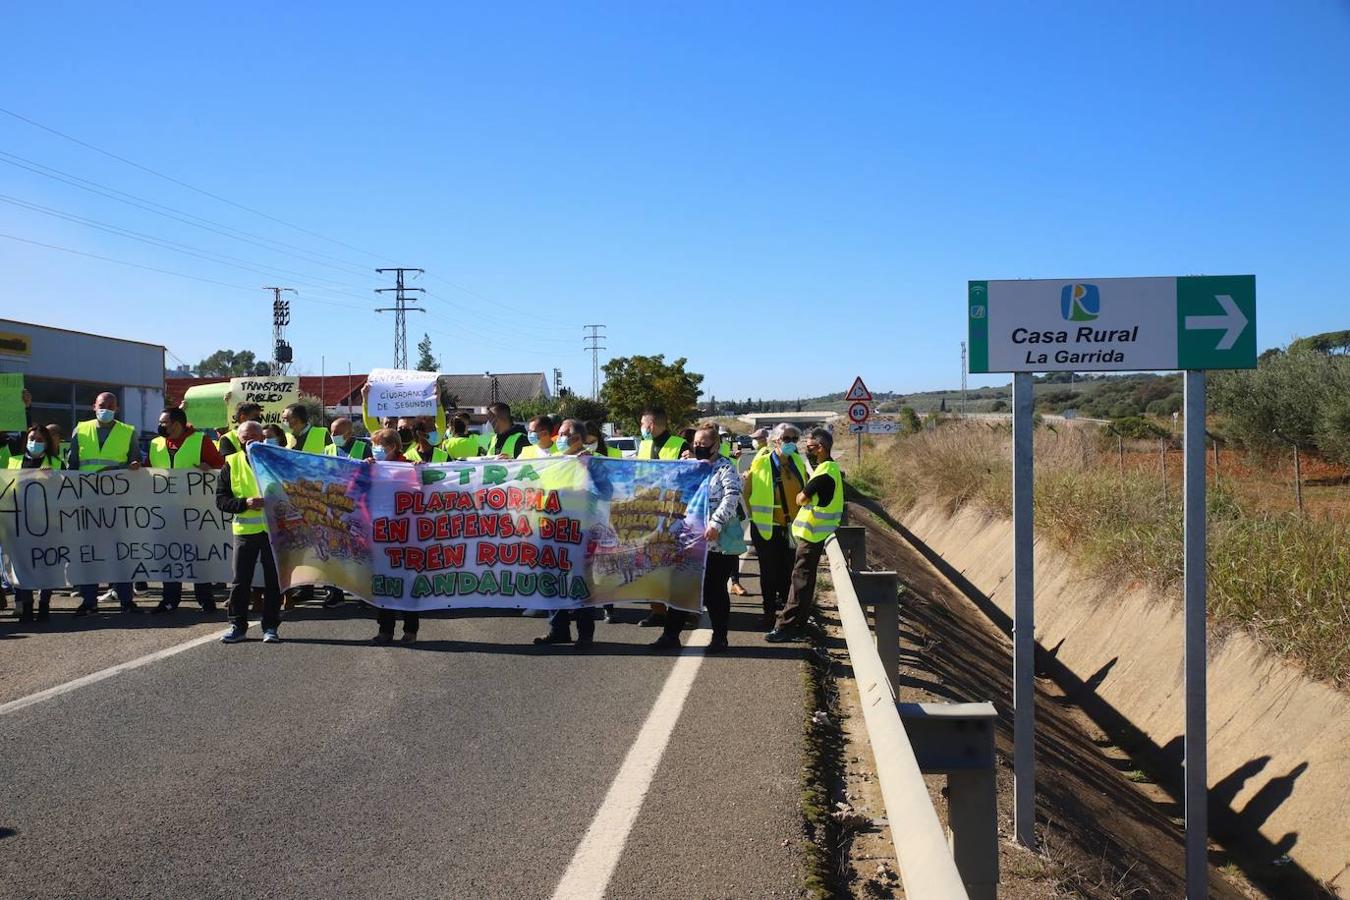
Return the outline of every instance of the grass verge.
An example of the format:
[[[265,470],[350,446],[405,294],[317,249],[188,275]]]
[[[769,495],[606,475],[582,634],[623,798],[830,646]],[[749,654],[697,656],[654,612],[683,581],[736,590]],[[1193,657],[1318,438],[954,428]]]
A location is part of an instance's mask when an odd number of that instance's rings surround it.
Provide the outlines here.
[[[812,900],[832,900],[849,896],[845,887],[848,882],[841,848],[843,836],[840,824],[831,816],[834,795],[843,778],[843,758],[844,736],[840,727],[835,676],[829,655],[823,644],[824,636],[818,628],[813,628],[803,676],[806,698],[806,711],[803,724],[803,764],[801,774],[801,804],[806,840],[805,887]]]

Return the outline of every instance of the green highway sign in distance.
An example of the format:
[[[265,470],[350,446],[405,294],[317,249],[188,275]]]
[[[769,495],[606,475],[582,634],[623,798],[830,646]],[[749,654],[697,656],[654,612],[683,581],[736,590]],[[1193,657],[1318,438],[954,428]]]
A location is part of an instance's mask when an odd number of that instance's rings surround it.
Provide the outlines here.
[[[1255,368],[1256,364],[1255,277],[1251,275],[1042,280],[970,281],[967,289],[971,373],[1131,371]]]

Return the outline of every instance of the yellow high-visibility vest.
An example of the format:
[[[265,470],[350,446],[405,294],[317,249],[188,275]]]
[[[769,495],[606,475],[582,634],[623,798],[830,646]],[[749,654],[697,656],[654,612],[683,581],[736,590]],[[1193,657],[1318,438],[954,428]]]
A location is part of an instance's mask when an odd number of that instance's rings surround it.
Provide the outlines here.
[[[166,438],[158,437],[151,442],[149,450],[149,460],[151,467],[180,469],[195,468],[201,463],[201,454],[204,437],[202,433],[193,431],[171,457]]]
[[[437,463],[448,462],[450,459],[449,455],[444,449],[437,447],[433,447],[431,454],[431,458],[427,460],[422,459],[420,452],[416,445],[404,452],[405,459],[409,462],[428,462]]]
[[[244,450],[229,456],[226,461],[229,466],[232,494],[239,499],[261,497],[259,485]],[[267,532],[267,526],[263,509],[247,509],[239,513],[234,514],[232,524],[233,534],[244,535]]]
[[[823,507],[818,506],[808,498],[808,503],[801,507],[792,526],[792,533],[797,539],[815,543],[823,541],[839,526],[844,508],[844,494],[842,477],[838,464],[833,460],[826,460],[814,469],[813,478],[826,474],[834,481],[834,494],[829,504]]]
[[[78,470],[93,472],[100,471],[111,466],[118,466],[127,462],[135,436],[135,430],[131,425],[118,421],[114,421],[106,441],[100,446],[98,438],[98,423],[96,418],[79,422],[75,430],[80,465]]]
[[[302,444],[293,433],[290,437],[290,447],[308,453],[321,454],[325,453],[327,431],[311,425],[305,434]]]
[[[642,440],[637,455],[638,459],[647,459],[678,460],[687,443],[682,437],[672,434],[667,439],[658,456],[653,454],[654,440]]]
[[[42,468],[58,470],[63,469],[64,465],[63,461],[59,458],[44,454],[43,464],[37,468]],[[21,469],[25,457],[21,455],[12,455],[8,460],[6,468],[16,470]]]
[[[777,504],[774,487],[772,471],[772,452],[766,448],[756,455],[749,470],[750,480],[749,495],[746,502],[750,510],[752,522],[762,537],[766,539],[771,537],[774,524],[774,510]],[[783,457],[780,453],[780,466],[784,464],[784,459],[791,460],[800,476],[806,478],[807,467],[799,454],[793,453]]]
[[[450,459],[468,459],[481,455],[481,444],[478,438],[470,435],[464,436],[452,436],[445,440],[443,446]]]

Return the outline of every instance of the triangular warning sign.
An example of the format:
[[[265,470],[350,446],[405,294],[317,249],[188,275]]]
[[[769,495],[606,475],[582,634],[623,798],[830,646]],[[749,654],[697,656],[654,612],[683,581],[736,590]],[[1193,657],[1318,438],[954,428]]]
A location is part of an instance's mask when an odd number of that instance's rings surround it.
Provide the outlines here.
[[[860,376],[857,376],[851,387],[846,394],[844,398],[846,402],[868,402],[872,401],[872,396]]]

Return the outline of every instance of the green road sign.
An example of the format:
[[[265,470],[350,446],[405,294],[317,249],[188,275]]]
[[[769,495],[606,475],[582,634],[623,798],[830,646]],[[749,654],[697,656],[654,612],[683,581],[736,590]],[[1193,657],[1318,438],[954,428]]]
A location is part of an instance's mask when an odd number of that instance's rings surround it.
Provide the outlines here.
[[[970,372],[1132,371],[1253,368],[1256,364],[1255,276],[1219,276],[997,281],[970,281],[968,288]]]

